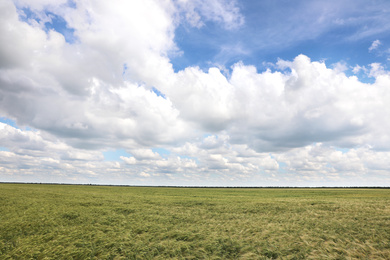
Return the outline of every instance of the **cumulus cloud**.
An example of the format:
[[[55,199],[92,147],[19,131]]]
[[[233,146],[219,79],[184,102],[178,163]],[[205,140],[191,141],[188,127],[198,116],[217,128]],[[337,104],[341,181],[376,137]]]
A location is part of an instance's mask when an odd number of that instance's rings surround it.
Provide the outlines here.
[[[67,139],[70,144],[79,147],[106,147],[111,143],[114,148],[120,146],[131,149],[146,145],[174,144],[196,136],[200,132],[216,133],[225,130],[233,143],[248,143],[258,151],[285,149],[302,146],[315,142],[336,142],[360,145],[368,140],[367,133],[382,128],[375,125],[378,115],[388,110],[384,102],[379,103],[374,99],[383,100],[389,95],[387,90],[378,86],[387,83],[388,73],[378,64],[371,64],[370,76],[377,78],[377,82],[371,86],[360,82],[354,77],[348,77],[336,66],[333,70],[320,62],[313,62],[306,56],[300,55],[292,61],[280,60],[277,64],[279,71],[266,71],[258,73],[254,67],[239,63],[234,65],[229,79],[217,68],[211,68],[205,72],[193,66],[174,74],[166,54],[175,46],[173,41],[174,23],[171,17],[176,4],[150,2],[145,4],[127,3],[119,8],[99,2],[82,2],[68,8],[65,16],[58,6],[52,6],[44,1],[29,5],[23,1],[18,4],[37,12],[46,8],[61,15],[74,30],[79,42],[74,44],[67,43],[61,34],[53,30],[46,32],[41,28],[20,20],[11,1],[5,1],[1,9],[8,14],[3,17],[3,42],[14,42],[23,55],[5,58],[11,60],[0,71],[2,102],[0,108],[4,115],[16,119],[18,123],[44,130]],[[3,55],[11,53],[10,44],[2,46]],[[166,96],[159,95],[152,91],[152,85]],[[33,43],[24,46],[28,40],[21,40],[22,35]],[[4,24],[14,25],[12,30]],[[226,5],[229,11],[234,4]],[[123,24],[130,25],[122,30]],[[377,145],[372,139],[370,145]],[[126,12],[134,12],[134,17]]]
[[[383,117],[388,109],[385,101],[389,96],[389,90],[382,86],[388,81],[388,74],[378,65],[372,64],[371,75],[377,79],[376,84],[366,84],[361,82],[355,77],[349,77],[337,68],[333,69],[329,68],[322,62],[313,62],[306,56],[300,55],[292,61],[286,61],[280,60],[277,65],[281,71],[272,72],[269,70],[258,73],[254,67],[239,63],[234,66],[230,78],[226,78],[218,69],[212,68],[206,73],[196,68],[189,68],[177,74],[178,84],[171,84],[165,91],[175,107],[181,112],[180,116],[184,119],[202,127],[206,131],[216,132],[226,130],[232,143],[247,143],[259,151],[272,151],[304,146],[314,142],[322,142],[341,143],[350,147],[362,145],[367,142],[374,147],[382,147],[387,145],[378,143],[376,138],[369,137],[372,131],[380,131],[383,138],[387,138],[386,130],[386,123],[378,123],[379,117]],[[185,84],[186,88],[181,87]]]
[[[157,152],[153,152],[151,149],[147,149],[143,148],[144,149],[135,149],[131,151],[131,154],[136,158],[134,159],[141,160],[147,160],[147,159],[151,160],[160,159],[161,157]]]
[[[387,162],[382,160],[389,156],[390,152],[375,152],[368,147],[360,147],[355,149],[343,150],[336,147],[331,147],[317,142],[317,144],[311,145],[305,147],[292,149],[290,151],[276,156],[276,160],[283,161],[286,165],[284,171],[295,173],[298,180],[302,181],[310,179],[311,181],[319,183],[332,183],[336,186],[338,182],[348,186],[359,185],[364,181],[366,186],[375,183],[388,183],[389,179],[388,172],[389,166]]]
[[[98,151],[84,150],[77,149],[72,147],[52,136],[39,131],[33,131],[21,130],[5,124],[0,123],[0,141],[3,146],[8,148],[9,151],[4,151],[0,152],[1,161],[0,166],[3,180],[7,180],[7,176],[15,181],[27,181],[56,182],[60,181],[67,182],[72,182],[72,180],[77,180],[88,183],[88,179],[96,175],[95,168],[99,168],[110,166],[114,165],[110,162],[103,162],[103,158],[102,153]]]
[[[0,5],[0,115],[15,120],[24,130],[0,123],[0,145],[8,151],[0,151],[1,173],[17,180],[58,180],[66,182],[103,182],[109,180],[119,184],[126,180],[142,183],[146,178],[167,184],[177,183],[250,184],[255,180],[265,184],[276,184],[281,181],[298,183],[307,179],[330,182],[337,180],[347,182],[351,176],[385,175],[390,166],[381,160],[388,160],[390,148],[390,122],[384,120],[390,113],[390,73],[378,62],[366,67],[356,66],[353,71],[365,70],[376,82],[363,84],[356,76],[347,76],[345,63],[329,67],[323,62],[313,61],[305,55],[299,55],[292,60],[280,60],[266,71],[259,71],[253,66],[240,62],[234,64],[228,74],[215,67],[204,70],[197,67],[189,67],[174,73],[169,54],[179,50],[174,41],[176,27],[184,19],[196,28],[208,21],[214,21],[231,30],[245,24],[235,1],[216,1],[209,5],[204,1],[115,1],[115,4],[96,0],[52,3],[52,1],[16,1],[4,0]],[[120,148],[126,150],[131,156],[122,156],[115,162],[105,161],[101,152]],[[47,26],[60,16],[71,32],[73,41],[68,40],[63,33]],[[157,149],[162,147],[169,152],[165,155]],[[342,153],[339,148],[348,149]]]
[[[291,149],[285,152],[272,153],[256,151],[245,144],[230,144],[227,134],[208,136],[197,142],[187,143],[170,149],[170,153],[167,157],[147,149],[140,149],[132,151],[136,157],[128,157],[122,156],[120,162],[105,161],[99,151],[85,150],[71,147],[52,136],[36,131],[21,130],[1,123],[0,140],[10,151],[0,151],[1,161],[0,165],[2,180],[44,182],[85,183],[106,183],[121,184],[128,183],[131,178],[131,184],[143,184],[147,180],[154,180],[156,185],[243,185],[250,186],[254,184],[261,185],[294,185],[353,185],[365,180],[367,185],[374,185],[390,179],[388,175],[390,152],[386,151],[375,152],[368,146],[350,149],[341,149],[320,143]],[[19,145],[22,140],[24,145]]]

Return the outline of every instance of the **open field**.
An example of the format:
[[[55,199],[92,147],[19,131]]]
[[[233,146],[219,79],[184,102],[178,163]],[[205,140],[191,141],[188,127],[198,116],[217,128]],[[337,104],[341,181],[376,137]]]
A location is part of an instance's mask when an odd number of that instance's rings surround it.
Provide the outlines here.
[[[0,259],[206,259],[390,259],[390,189],[255,189],[123,187],[22,184],[0,184]]]

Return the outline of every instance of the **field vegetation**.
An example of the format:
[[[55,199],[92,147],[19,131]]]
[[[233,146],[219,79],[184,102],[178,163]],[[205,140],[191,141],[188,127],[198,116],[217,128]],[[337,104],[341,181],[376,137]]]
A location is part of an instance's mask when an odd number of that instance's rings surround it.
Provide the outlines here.
[[[192,188],[134,187],[20,184],[0,184],[0,259],[390,259],[390,189],[294,189]]]

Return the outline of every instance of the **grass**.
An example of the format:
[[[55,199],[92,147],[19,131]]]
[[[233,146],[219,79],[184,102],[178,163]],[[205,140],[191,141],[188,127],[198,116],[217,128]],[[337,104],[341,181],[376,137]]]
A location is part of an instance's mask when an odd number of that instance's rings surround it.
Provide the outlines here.
[[[390,259],[390,189],[239,189],[209,188],[166,188],[21,184],[0,184],[0,259]]]

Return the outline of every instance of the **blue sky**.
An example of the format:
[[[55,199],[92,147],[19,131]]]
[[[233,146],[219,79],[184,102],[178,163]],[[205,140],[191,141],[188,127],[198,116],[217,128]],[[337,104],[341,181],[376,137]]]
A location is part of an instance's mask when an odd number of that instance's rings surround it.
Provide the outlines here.
[[[0,5],[1,19],[0,36],[0,181],[83,183],[142,185],[231,186],[390,186],[390,123],[385,120],[390,112],[390,15],[389,1],[343,0],[319,1],[271,1],[197,0],[141,1],[61,0],[54,3],[43,0],[5,0]]]

